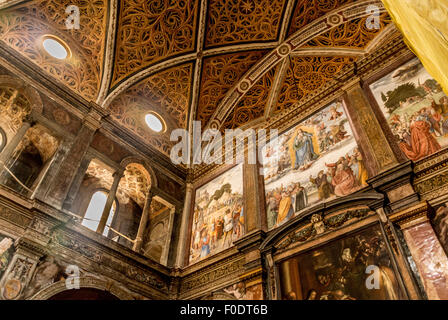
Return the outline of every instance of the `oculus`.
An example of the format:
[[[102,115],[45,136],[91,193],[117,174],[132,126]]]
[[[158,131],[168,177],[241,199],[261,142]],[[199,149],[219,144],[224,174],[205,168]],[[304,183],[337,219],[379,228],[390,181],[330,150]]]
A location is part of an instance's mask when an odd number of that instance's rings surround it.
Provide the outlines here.
[[[147,125],[151,130],[156,132],[159,133],[163,131],[164,131],[165,127],[162,119],[161,118],[161,117],[154,113],[150,113],[145,116],[145,121]]]
[[[49,35],[47,35],[43,37],[42,45],[46,52],[54,58],[62,60],[70,57],[70,50],[69,48],[62,40],[55,36]]]

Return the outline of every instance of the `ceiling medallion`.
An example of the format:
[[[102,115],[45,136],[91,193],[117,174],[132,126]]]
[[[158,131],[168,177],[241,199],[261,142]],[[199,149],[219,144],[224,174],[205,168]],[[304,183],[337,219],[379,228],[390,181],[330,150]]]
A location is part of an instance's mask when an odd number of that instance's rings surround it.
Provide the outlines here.
[[[285,56],[289,54],[291,50],[291,48],[288,44],[284,44],[282,45],[278,48],[278,52],[281,56]]]
[[[250,87],[250,84],[248,80],[244,80],[240,83],[239,88],[242,92],[246,92]]]
[[[338,25],[343,22],[343,17],[339,14],[336,13],[331,15],[327,18],[327,22],[330,26],[334,26]]]

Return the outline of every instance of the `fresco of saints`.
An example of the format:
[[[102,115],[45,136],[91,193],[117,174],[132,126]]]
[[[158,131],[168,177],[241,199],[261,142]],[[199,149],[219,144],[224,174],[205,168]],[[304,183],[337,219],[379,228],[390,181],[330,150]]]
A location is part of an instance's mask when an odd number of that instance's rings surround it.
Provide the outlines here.
[[[290,218],[291,218],[294,212],[292,205],[292,201],[290,196],[287,191],[286,191],[282,193],[282,198],[279,204],[279,210],[277,218],[277,224],[278,226],[282,224],[288,220]]]
[[[398,146],[409,160],[417,161],[430,155],[448,146],[448,98],[444,93],[440,85],[428,74],[419,60],[415,58],[370,85],[371,90],[393,133],[397,139]]]
[[[200,257],[203,258],[204,258],[210,254],[210,235],[209,235],[206,227],[204,227],[201,231],[201,238],[200,242],[201,252]]]
[[[343,156],[336,163],[332,164],[325,164],[329,167],[334,168],[332,179],[332,184],[334,188],[335,195],[340,197],[348,195],[352,193],[358,189],[359,185],[358,181],[354,175],[353,170],[348,166],[347,161]]]
[[[300,185],[300,183],[297,183],[295,189],[294,188],[295,194],[295,210],[296,212],[301,210],[305,208],[307,204],[307,196],[305,188]]]
[[[313,161],[317,159],[319,156],[317,153],[319,148],[315,146],[319,146],[313,134],[305,131],[299,127],[293,136],[290,141],[290,148],[291,162],[294,169],[299,169],[304,170],[310,167]]]
[[[198,261],[209,257],[231,246],[233,242],[243,236],[245,232],[244,223],[242,169],[242,163],[220,175],[196,190],[194,207],[193,220],[191,226],[191,244],[189,258],[190,263],[194,263]]]
[[[313,178],[314,177],[310,176],[310,182],[311,182],[317,186],[318,190],[318,192],[319,200],[323,200],[327,199],[331,196],[334,195],[334,190],[333,186],[328,180],[327,174],[325,174],[323,170],[320,170],[317,177]]]
[[[410,160],[416,161],[422,158],[432,154],[436,152],[442,148],[430,131],[431,125],[422,111],[419,116],[414,117],[410,125],[410,145],[403,141],[399,143],[400,148]]]

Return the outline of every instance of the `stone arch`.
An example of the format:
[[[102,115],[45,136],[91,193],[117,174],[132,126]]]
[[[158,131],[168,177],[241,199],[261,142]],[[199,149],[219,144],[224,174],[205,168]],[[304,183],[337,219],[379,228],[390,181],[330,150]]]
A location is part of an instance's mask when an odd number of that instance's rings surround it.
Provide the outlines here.
[[[156,187],[158,187],[158,184],[157,177],[153,169],[148,163],[148,162],[141,158],[137,156],[131,156],[124,158],[120,163],[120,167],[125,168],[129,165],[133,163],[139,164],[144,167],[148,175],[148,176],[150,183],[151,188]]]
[[[117,285],[113,282],[101,279],[89,277],[80,277],[80,288],[90,288],[105,291],[115,296],[121,300],[135,300],[134,296],[129,292]],[[68,290],[66,284],[65,280],[61,280],[45,288],[33,295],[29,300],[46,300],[52,297],[61,292]]]
[[[304,214],[296,216],[291,220],[274,230],[264,240],[259,247],[260,251],[264,252],[269,248],[277,244],[282,239],[300,225],[304,218],[310,217],[314,214],[319,214],[323,212],[329,213],[337,211],[337,210],[350,209],[360,205],[366,206],[373,211],[377,208],[383,206],[384,199],[384,195],[379,193],[370,191],[365,193],[357,193],[333,200],[328,202],[315,205],[309,208]]]
[[[8,75],[0,75],[0,86],[9,86],[18,90],[18,92],[25,96],[31,104],[31,110],[37,114],[43,114],[43,103],[40,95],[36,89],[27,84],[22,80],[18,78],[12,77]]]
[[[6,145],[7,143],[7,139],[5,131],[0,127],[0,153]]]

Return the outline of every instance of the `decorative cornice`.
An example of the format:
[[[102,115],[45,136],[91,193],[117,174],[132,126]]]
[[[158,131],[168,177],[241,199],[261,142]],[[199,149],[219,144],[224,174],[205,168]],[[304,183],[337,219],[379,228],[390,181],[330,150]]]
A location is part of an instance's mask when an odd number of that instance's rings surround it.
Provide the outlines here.
[[[389,217],[390,221],[400,226],[400,228],[406,229],[416,223],[422,222],[423,221],[427,221],[433,213],[433,208],[426,201],[417,205],[397,213],[393,214]]]

